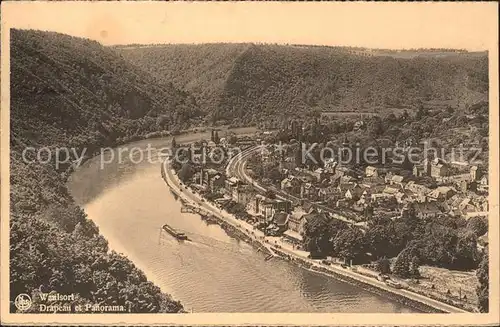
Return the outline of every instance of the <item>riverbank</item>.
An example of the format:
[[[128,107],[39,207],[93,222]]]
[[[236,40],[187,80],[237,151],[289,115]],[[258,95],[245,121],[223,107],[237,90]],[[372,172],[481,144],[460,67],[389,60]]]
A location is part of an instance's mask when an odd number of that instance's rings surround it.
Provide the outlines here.
[[[258,251],[270,256],[277,256],[271,249],[272,248],[256,235],[252,233],[249,228],[242,227],[241,223],[228,220],[228,218],[223,218],[222,210],[206,202],[204,204],[211,207],[212,210],[203,209],[199,204],[193,203],[193,199],[189,199],[184,192],[177,188],[177,183],[180,181],[174,181],[168,173],[167,161],[161,165],[161,174],[163,179],[173,194],[179,198],[183,206],[191,209],[195,213],[199,214],[205,220],[217,224],[231,237],[244,241],[253,247]],[[191,196],[199,198],[197,200],[202,201],[202,197],[192,192],[188,187],[183,189],[191,192]],[[226,217],[230,215],[229,213],[225,213]]]
[[[415,295],[421,298],[428,299],[439,306],[443,306],[445,312],[477,312],[475,306],[447,297],[442,294],[438,294],[429,289],[427,290],[420,288],[414,284],[409,283],[400,280],[404,286],[403,288],[407,291],[408,295]],[[226,168],[226,175],[236,177],[246,182],[263,193],[269,190],[273,190],[278,197],[294,201],[293,197],[285,195],[281,192],[272,188],[265,187],[246,173],[246,159],[254,153],[258,148],[252,148],[243,152],[241,156],[237,156],[230,161]],[[352,270],[354,272],[358,275],[366,276],[378,283],[377,274],[372,271],[368,272],[359,266],[354,266]],[[363,227],[363,224],[359,224],[354,221],[351,221],[342,214],[332,213],[332,217],[337,219]],[[298,255],[303,257],[302,253],[296,253],[299,252],[292,248],[290,251]],[[287,243],[277,239],[277,243],[286,246]],[[325,210],[324,206],[319,209]],[[337,271],[344,271],[342,268]]]
[[[102,149],[108,149],[112,148],[113,150],[126,145],[132,145],[136,143],[148,140],[152,142],[156,140],[163,140],[166,138],[171,138],[175,137],[182,141],[184,137],[189,137],[191,135],[201,135],[206,134],[207,138],[209,135],[209,127],[200,126],[173,132],[171,131],[166,131],[154,132],[142,135],[134,135],[136,136],[118,138],[112,143],[103,145],[99,150],[94,151],[91,153],[84,153],[80,161],[75,161],[69,164],[67,168],[61,172],[60,171],[63,181],[67,182],[72,173],[86,162],[97,156],[101,155]],[[230,126],[225,125],[223,126],[212,127],[218,130],[236,134],[242,136],[251,135],[258,131],[258,128],[251,126],[244,126],[235,128]]]
[[[431,313],[467,312],[465,311],[415,293],[401,289],[394,289],[388,286],[384,283],[369,277],[364,276],[348,269],[338,267],[322,266],[317,262],[311,259],[304,257],[296,251],[285,250],[280,245],[280,250],[268,243],[265,238],[259,239],[255,234],[251,227],[246,229],[237,228],[236,225],[246,224],[229,215],[224,213],[218,208],[213,206],[212,214],[224,223],[231,225],[237,230],[239,235],[251,240],[256,240],[275,254],[286,260],[296,263],[306,269],[327,275],[337,279],[357,286],[366,290],[386,297],[414,308],[420,311]],[[198,195],[193,192],[188,188],[181,186],[176,176],[170,171],[166,160],[162,167],[162,175],[164,180],[171,189],[175,189],[175,193],[190,205],[201,208],[210,205]]]

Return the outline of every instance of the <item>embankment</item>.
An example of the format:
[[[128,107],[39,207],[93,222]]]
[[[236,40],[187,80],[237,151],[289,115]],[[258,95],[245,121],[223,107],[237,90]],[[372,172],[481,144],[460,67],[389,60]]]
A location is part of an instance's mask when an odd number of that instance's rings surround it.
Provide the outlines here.
[[[200,214],[201,216],[205,216],[204,220],[206,220],[211,223],[214,223],[218,225],[230,236],[243,241],[249,244],[259,251],[267,255],[274,255],[267,246],[248,230],[244,231],[242,227],[236,226],[229,222],[225,219],[218,215],[215,215],[199,207],[195,207],[186,200],[183,193],[177,192],[173,186],[172,188],[172,181],[170,181],[165,171],[165,165],[161,165],[161,173],[162,177],[165,182],[169,187],[171,192],[180,199],[181,203],[186,207],[194,208],[193,212]]]
[[[354,278],[341,274],[335,272],[329,269],[317,266],[308,261],[297,256],[293,256],[273,247],[274,252],[283,259],[294,263],[305,269],[318,273],[329,276],[349,284],[354,285],[363,289],[411,307],[417,310],[427,313],[445,313],[445,311],[435,308],[419,301],[413,300],[399,294],[388,291],[374,285],[366,283]]]

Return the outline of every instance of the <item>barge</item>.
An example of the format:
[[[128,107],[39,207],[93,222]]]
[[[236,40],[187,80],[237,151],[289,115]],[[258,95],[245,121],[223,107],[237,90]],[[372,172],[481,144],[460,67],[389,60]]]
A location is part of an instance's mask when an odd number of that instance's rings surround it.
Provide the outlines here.
[[[167,224],[162,225],[162,229],[179,240],[188,240],[188,237],[184,234],[186,233],[177,230],[173,228]]]

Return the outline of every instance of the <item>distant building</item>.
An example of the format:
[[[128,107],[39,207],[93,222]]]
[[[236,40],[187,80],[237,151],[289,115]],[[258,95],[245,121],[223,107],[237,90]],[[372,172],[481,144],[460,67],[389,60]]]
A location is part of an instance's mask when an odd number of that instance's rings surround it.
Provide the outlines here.
[[[248,185],[244,184],[240,184],[238,185],[232,189],[232,192],[231,197],[234,202],[239,203],[245,206],[250,203],[252,199],[254,194],[252,188]]]
[[[262,217],[267,220],[277,212],[281,212],[290,213],[291,211],[291,202],[282,200],[274,199],[269,199],[261,195],[256,195],[253,200],[252,207],[255,212]]]
[[[417,177],[422,177],[426,176],[426,173],[424,165],[419,164],[415,164],[413,168],[413,175]]]
[[[288,193],[296,194],[300,193],[301,189],[302,182],[298,179],[293,176],[291,176],[282,180],[280,186],[282,190]]]
[[[450,198],[454,195],[456,194],[455,190],[450,187],[444,186],[442,186],[430,191],[427,195],[428,200],[431,201],[444,201]]]
[[[384,190],[383,189],[383,193],[388,194],[394,196],[401,190],[399,188],[390,186],[386,186]]]
[[[448,175],[448,165],[442,160],[438,158],[436,158],[431,162],[430,169],[431,167],[430,173],[431,177],[438,178],[444,177]]]
[[[432,189],[430,189],[424,185],[419,184],[414,182],[415,181],[410,181],[403,187],[413,192],[414,193],[424,195],[428,194],[431,190]]]
[[[334,174],[335,174],[336,168],[338,163],[332,158],[326,158],[324,162],[324,169],[325,169],[327,173]]]
[[[371,166],[367,166],[365,169],[365,176],[368,177],[378,177],[378,171],[376,167]]]
[[[489,188],[488,178],[487,175],[483,175],[478,182],[477,186],[477,190],[483,192],[488,192]]]
[[[303,232],[303,226],[305,222],[305,220],[303,219],[306,214],[307,216],[307,212],[303,210],[299,207],[290,214],[288,221],[288,229],[300,234]]]
[[[288,226],[289,218],[290,214],[283,212],[275,212],[272,216],[268,222],[268,224],[280,234],[287,230]]]
[[[421,219],[432,218],[437,216],[442,213],[441,212],[441,211],[435,203],[431,203],[426,202],[422,203],[416,203],[414,204],[416,216]]]
[[[320,182],[324,179],[327,175],[326,171],[322,168],[318,168],[314,171],[313,172],[313,176],[316,177],[317,181]]]
[[[232,188],[237,186],[238,185],[242,183],[240,180],[235,177],[231,177],[231,178],[226,179],[225,184],[226,189],[231,192]]]
[[[478,167],[476,166],[472,166],[470,169],[470,179],[471,181],[475,181],[477,179],[478,175]]]
[[[200,179],[199,183],[200,185],[205,186],[212,192],[214,192],[225,187],[225,175],[222,173],[214,169],[203,169],[203,167],[200,171],[199,177]]]
[[[392,185],[396,185],[403,186],[404,177],[400,175],[393,175],[391,179],[389,180],[389,184]]]

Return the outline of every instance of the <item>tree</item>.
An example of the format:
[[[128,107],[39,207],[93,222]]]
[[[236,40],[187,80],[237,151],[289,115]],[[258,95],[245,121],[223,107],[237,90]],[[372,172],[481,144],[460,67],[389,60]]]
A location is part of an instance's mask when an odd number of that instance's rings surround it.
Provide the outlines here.
[[[330,227],[329,222],[326,216],[322,214],[315,214],[311,215],[308,215],[306,221],[304,225],[303,235],[305,249],[310,252],[312,257],[323,257],[327,255],[331,252],[332,246],[331,240],[332,236]]]
[[[360,229],[354,228],[349,228],[340,232],[333,242],[334,252],[339,256],[347,260],[356,260],[360,258],[364,253],[364,249],[363,234]]]
[[[218,131],[217,130],[214,132],[213,141],[215,144],[219,144],[220,142],[220,138],[218,134]]]
[[[182,182],[186,182],[193,176],[193,172],[191,166],[190,167],[189,163],[184,163],[182,166],[180,171],[179,172],[179,177]]]
[[[477,277],[479,282],[479,285],[476,290],[478,297],[479,308],[481,312],[489,312],[489,262],[488,251],[486,251],[480,264],[476,272]]]
[[[277,183],[277,182],[281,181],[281,176],[282,178],[280,171],[277,167],[273,167],[265,170],[264,178],[269,178],[273,183]]]
[[[266,198],[272,199],[276,199],[276,194],[271,190],[266,190],[265,195]]]
[[[369,123],[367,129],[368,133],[373,137],[377,137],[383,134],[384,130],[383,124],[381,118],[377,116],[376,116],[372,118],[372,119]]]
[[[230,134],[227,139],[228,144],[233,145],[235,145],[236,144],[238,139],[236,135],[234,134]]]
[[[410,267],[411,263],[409,256],[408,249],[402,250],[396,258],[393,268],[393,273],[397,276],[403,278],[409,278],[411,275]]]
[[[400,252],[398,250],[394,251],[394,246],[391,242],[391,238],[389,236],[391,234],[386,226],[381,224],[378,224],[373,226],[368,229],[365,235],[365,240],[367,249],[375,258],[379,257],[383,257],[395,255]]]
[[[302,144],[303,143],[299,142],[296,150],[294,156],[295,165],[298,167],[303,167],[305,163],[303,162],[302,149]]]
[[[459,232],[455,250],[453,258],[453,266],[461,270],[472,269],[476,268],[478,262],[479,256],[477,245],[477,235],[472,231],[466,229]]]
[[[469,219],[467,223],[467,228],[476,234],[477,238],[486,234],[488,230],[488,221],[486,217],[484,217],[477,216]]]
[[[419,268],[419,262],[420,262],[417,256],[413,256],[411,260],[410,265],[409,273],[412,278],[418,278],[420,277]]]
[[[391,273],[390,262],[386,257],[384,257],[379,259],[378,259],[376,263],[376,270],[383,274],[387,274]]]

